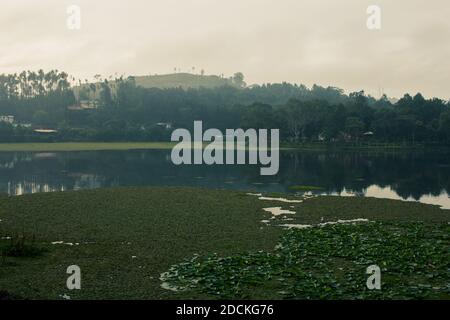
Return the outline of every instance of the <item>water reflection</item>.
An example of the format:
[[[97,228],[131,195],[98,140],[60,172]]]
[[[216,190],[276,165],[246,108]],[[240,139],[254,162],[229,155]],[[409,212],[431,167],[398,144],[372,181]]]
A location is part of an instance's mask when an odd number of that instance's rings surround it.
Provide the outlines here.
[[[450,210],[450,169],[449,154],[440,152],[376,153],[348,152],[281,152],[280,171],[277,176],[259,176],[259,166],[174,166],[170,160],[170,150],[63,152],[57,153],[0,152],[0,192],[16,195],[28,193],[61,191],[104,187],[140,185],[187,186],[247,190],[262,192],[291,192],[291,187],[300,185],[317,186],[324,188],[322,193],[345,196],[365,196],[413,201],[439,205]]]
[[[416,199],[412,196],[406,197],[402,197],[394,190],[390,187],[381,187],[377,185],[372,185],[365,189],[360,192],[351,191],[345,188],[340,192],[306,192],[303,194],[310,195],[323,195],[342,196],[346,197],[359,196],[370,197],[384,199],[388,199],[405,201],[414,202],[419,202],[427,204],[437,205],[445,209],[450,209],[450,196],[444,189],[441,194],[437,196],[428,194],[423,194],[420,198]]]

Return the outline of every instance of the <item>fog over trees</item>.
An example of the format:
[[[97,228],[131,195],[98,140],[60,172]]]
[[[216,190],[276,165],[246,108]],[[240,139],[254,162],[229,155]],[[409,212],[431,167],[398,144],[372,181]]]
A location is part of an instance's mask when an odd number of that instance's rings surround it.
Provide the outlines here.
[[[0,75],[0,116],[14,116],[14,122],[0,121],[0,142],[19,141],[164,141],[169,139],[172,127],[192,128],[194,120],[202,120],[205,127],[213,127],[223,130],[227,128],[279,128],[283,142],[355,142],[364,141],[406,143],[429,143],[450,144],[450,103],[437,98],[426,99],[419,93],[413,96],[406,94],[396,102],[384,95],[379,100],[367,95],[363,91],[346,94],[339,88],[314,85],[311,89],[301,85],[285,83],[246,86],[243,73],[237,72],[230,79],[231,84],[213,88],[147,88],[137,85],[134,77],[122,78],[102,78],[98,76],[95,83],[77,80],[65,73],[55,70],[48,72],[40,71],[25,71],[19,74]],[[52,135],[36,134],[35,128],[46,128],[56,130]]]

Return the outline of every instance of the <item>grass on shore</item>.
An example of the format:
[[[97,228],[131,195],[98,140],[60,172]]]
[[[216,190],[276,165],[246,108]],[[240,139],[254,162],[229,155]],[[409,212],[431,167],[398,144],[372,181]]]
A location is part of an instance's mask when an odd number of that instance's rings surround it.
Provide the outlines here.
[[[311,298],[318,297],[331,298],[360,297],[368,275],[357,271],[366,265],[355,265],[359,256],[355,257],[348,244],[349,237],[367,234],[372,241],[356,241],[353,245],[360,250],[374,248],[373,260],[385,258],[386,265],[380,262],[389,279],[393,261],[398,265],[393,280],[410,276],[410,256],[402,255],[397,259],[392,258],[399,248],[423,255],[431,267],[417,260],[425,282],[440,286],[448,284],[449,277],[442,274],[443,247],[448,248],[449,240],[441,230],[446,230],[450,211],[427,205],[389,200],[354,198],[322,197],[310,199],[302,203],[285,204],[272,201],[264,201],[241,192],[190,188],[130,187],[56,193],[38,194],[0,199],[0,239],[18,232],[35,236],[35,243],[46,252],[40,257],[5,257],[0,269],[0,291],[7,292],[9,296],[36,299],[57,299],[65,293],[76,299],[166,299],[189,298]],[[284,221],[280,218],[273,219],[270,226],[260,221],[271,217],[263,208],[279,206],[298,212],[289,223],[312,224],[340,219],[365,218],[393,226],[386,230],[377,223],[365,226],[336,226],[327,231],[326,228],[288,231],[275,225]],[[207,288],[176,292],[161,288],[160,275],[183,262],[197,256],[205,269],[189,269],[187,275],[202,276]],[[303,260],[310,269],[297,269],[291,265],[280,266],[275,247],[281,242],[291,244],[292,249],[285,252]],[[66,267],[76,264],[82,269],[82,290],[68,291],[66,287]],[[430,288],[402,294],[394,287],[388,297],[429,297]],[[360,286],[332,297],[325,294],[340,281],[344,281],[343,288],[355,282]],[[290,279],[288,289],[280,287],[276,280],[281,274]],[[426,232],[410,230],[413,221],[423,221]],[[203,260],[212,255],[231,263],[222,267],[213,260]],[[223,289],[224,294],[215,294],[211,292],[216,286]],[[437,236],[434,251],[428,236]],[[411,236],[397,238],[398,229]],[[229,280],[230,275],[235,281],[242,277],[236,292],[236,283]],[[255,271],[245,273],[243,264]],[[386,253],[381,250],[384,246],[393,249]],[[396,247],[392,241],[402,240]],[[303,248],[299,251],[295,248],[303,243]],[[376,242],[381,236],[385,241],[380,243]],[[308,249],[311,255],[301,255]],[[312,267],[316,271],[308,277]],[[335,255],[338,248],[341,256]]]
[[[296,185],[292,185],[294,186],[290,186],[289,189],[295,191],[316,191],[325,190],[325,188],[321,187],[314,186]]]
[[[39,152],[90,151],[113,150],[153,149],[172,149],[178,142],[34,142],[24,143],[0,143],[0,152]],[[363,143],[359,144],[335,144],[316,143],[294,144],[285,143],[280,145],[280,150],[292,150],[315,151],[333,150],[376,151],[384,150],[385,151],[403,151],[419,149],[423,149],[425,145],[378,144]],[[442,149],[448,150],[448,146],[441,146]]]
[[[149,149],[171,149],[176,144],[171,142],[56,142],[52,143],[0,143],[0,152],[43,152],[86,151],[117,150]]]

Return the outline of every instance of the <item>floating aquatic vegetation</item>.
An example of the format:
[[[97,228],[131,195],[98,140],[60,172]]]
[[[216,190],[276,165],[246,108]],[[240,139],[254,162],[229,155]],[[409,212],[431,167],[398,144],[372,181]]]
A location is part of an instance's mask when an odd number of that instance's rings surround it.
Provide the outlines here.
[[[191,291],[226,299],[263,297],[269,291],[271,297],[279,298],[314,299],[364,299],[385,298],[394,299],[450,297],[449,279],[450,241],[450,228],[447,224],[427,225],[420,223],[381,223],[375,222],[368,224],[326,224],[319,228],[293,229],[285,233],[273,252],[262,251],[227,257],[221,257],[217,255],[197,256],[175,266],[161,276],[165,288],[173,288]],[[382,290],[368,290],[366,286],[366,267],[373,264],[379,265],[382,271]]]
[[[42,255],[46,250],[42,248],[36,243],[35,235],[30,235],[19,233],[12,236],[6,236],[1,238],[1,240],[4,240],[4,243],[0,243],[0,256],[19,257],[33,257]]]

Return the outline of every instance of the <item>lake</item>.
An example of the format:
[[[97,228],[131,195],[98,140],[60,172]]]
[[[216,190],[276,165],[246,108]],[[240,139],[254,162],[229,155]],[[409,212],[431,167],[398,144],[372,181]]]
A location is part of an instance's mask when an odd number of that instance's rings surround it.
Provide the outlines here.
[[[262,192],[294,192],[292,186],[313,186],[323,188],[310,193],[343,196],[365,196],[413,201],[439,205],[450,210],[450,154],[443,152],[427,152],[423,151],[409,152],[371,152],[282,151],[280,155],[280,170],[277,176],[260,176],[259,165],[229,165],[201,166],[189,165],[177,166],[172,164],[170,157],[170,150],[133,150],[131,151],[97,151],[75,152],[0,152],[0,193],[7,193],[11,195],[20,195],[28,193],[60,191],[120,186],[189,186],[243,190]]]

